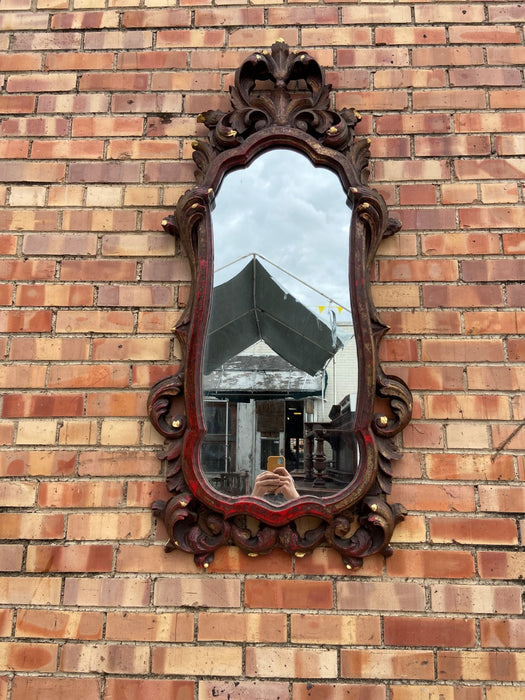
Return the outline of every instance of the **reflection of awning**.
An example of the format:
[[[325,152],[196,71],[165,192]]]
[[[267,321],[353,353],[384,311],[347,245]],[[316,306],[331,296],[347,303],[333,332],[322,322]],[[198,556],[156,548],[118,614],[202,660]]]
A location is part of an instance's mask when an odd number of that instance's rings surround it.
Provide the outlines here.
[[[211,314],[208,331],[205,364],[205,372],[209,373],[260,339],[264,340],[275,352],[295,367],[313,375],[343,346],[328,326],[277,284],[259,261],[254,258],[237,275],[227,282],[214,288]]]

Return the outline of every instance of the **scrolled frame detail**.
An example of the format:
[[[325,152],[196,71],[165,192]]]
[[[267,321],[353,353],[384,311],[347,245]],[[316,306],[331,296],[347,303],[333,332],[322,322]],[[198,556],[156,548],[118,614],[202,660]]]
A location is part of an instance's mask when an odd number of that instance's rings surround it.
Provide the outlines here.
[[[199,117],[209,130],[208,139],[193,142],[197,186],[182,196],[173,215],[162,221],[166,232],[178,238],[190,264],[192,285],[188,304],[175,330],[183,351],[179,372],[157,383],[150,391],[148,406],[150,421],[167,442],[159,457],[166,463],[166,484],[171,497],[151,504],[155,515],[163,521],[170,535],[166,550],[177,548],[193,554],[197,565],[208,567],[217,548],[232,543],[251,555],[265,554],[278,547],[299,557],[321,545],[337,549],[348,569],[360,567],[364,557],[376,553],[391,554],[390,541],[395,527],[407,511],[399,504],[389,505],[386,500],[392,482],[392,461],[400,457],[396,439],[410,420],[412,407],[411,392],[402,380],[384,373],[378,360],[379,342],[388,328],[380,320],[371,297],[370,276],[379,243],[400,229],[399,221],[389,218],[383,197],[368,186],[369,139],[355,139],[354,128],[361,117],[354,109],[332,110],[330,106],[330,86],[324,83],[324,72],[315,59],[302,51],[293,54],[284,42],[277,42],[268,50],[250,55],[237,71],[231,93],[232,108],[229,112],[209,111]],[[273,509],[254,497],[233,498],[213,491],[202,474],[199,462],[199,447],[204,431],[200,372],[213,282],[213,238],[210,214],[215,194],[224,176],[231,170],[245,166],[265,150],[283,147],[295,149],[307,156],[317,166],[329,167],[339,176],[352,208],[351,226],[352,256],[349,273],[358,357],[360,387],[354,429],[360,456],[358,471],[351,484],[329,498],[304,497],[284,508]],[[378,399],[386,400],[390,408],[388,416],[375,412]],[[310,529],[299,526],[304,515],[316,518]],[[247,526],[247,517],[259,524],[255,529]],[[259,89],[260,82],[270,84],[272,89]]]

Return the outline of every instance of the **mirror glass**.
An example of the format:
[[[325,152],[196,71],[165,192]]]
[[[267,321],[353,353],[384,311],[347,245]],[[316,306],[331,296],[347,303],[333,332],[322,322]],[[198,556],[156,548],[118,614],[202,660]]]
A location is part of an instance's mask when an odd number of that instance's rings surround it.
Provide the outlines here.
[[[277,468],[277,473],[290,472],[297,495],[329,496],[347,486],[357,469],[358,451],[353,429],[358,383],[357,357],[349,294],[348,270],[351,212],[338,175],[329,169],[314,166],[304,154],[283,148],[264,152],[245,168],[227,174],[217,195],[212,215],[214,250],[214,290],[204,352],[202,385],[206,433],[201,447],[200,460],[204,476],[215,490],[231,496],[262,495],[253,489],[257,476]],[[264,499],[277,506],[293,497],[288,490],[264,493]]]

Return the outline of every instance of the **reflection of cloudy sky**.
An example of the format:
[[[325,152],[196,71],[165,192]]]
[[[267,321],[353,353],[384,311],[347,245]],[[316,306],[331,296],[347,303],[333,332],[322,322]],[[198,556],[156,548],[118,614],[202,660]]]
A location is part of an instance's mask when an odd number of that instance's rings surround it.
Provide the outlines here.
[[[328,297],[340,305],[349,308],[348,263],[349,231],[351,212],[346,203],[346,195],[337,176],[326,168],[315,168],[305,156],[296,152],[281,149],[267,152],[257,159],[246,169],[236,171],[226,176],[217,196],[215,209],[212,214],[215,246],[215,269],[219,269],[246,254],[258,253],[326,295],[316,294],[307,288],[263,261],[266,268],[280,284],[310,309],[317,310],[318,305],[329,306]],[[246,259],[217,273],[214,284],[220,284],[233,276],[248,263]],[[349,313],[337,313],[338,321],[349,320]],[[326,310],[322,315],[326,322]]]

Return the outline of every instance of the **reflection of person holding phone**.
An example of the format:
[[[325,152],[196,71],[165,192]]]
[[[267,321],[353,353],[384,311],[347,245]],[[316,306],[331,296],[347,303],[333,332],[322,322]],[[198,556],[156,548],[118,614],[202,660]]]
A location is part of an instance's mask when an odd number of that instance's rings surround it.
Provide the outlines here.
[[[268,496],[270,500],[274,500],[272,496],[279,496],[286,501],[299,498],[299,493],[297,492],[293,478],[284,466],[280,466],[271,471],[269,470],[261,472],[256,478],[253,490],[251,495],[262,498]]]

